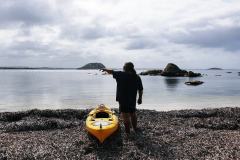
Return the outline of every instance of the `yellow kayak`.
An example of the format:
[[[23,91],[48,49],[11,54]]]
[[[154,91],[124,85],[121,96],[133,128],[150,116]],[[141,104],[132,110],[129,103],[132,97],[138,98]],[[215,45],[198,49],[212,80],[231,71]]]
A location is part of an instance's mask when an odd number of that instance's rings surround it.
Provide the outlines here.
[[[86,127],[87,131],[98,139],[101,143],[118,129],[119,124],[117,116],[113,113],[110,108],[105,106],[106,105],[99,105],[99,106],[91,111],[88,116],[86,120]]]

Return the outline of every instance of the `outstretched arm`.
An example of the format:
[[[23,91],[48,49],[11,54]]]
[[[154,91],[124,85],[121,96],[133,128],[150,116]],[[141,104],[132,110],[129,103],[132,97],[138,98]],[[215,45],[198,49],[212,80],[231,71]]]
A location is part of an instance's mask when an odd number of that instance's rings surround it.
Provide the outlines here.
[[[113,72],[113,70],[112,69],[108,69],[104,68],[105,69],[100,69],[100,71],[105,72],[109,73],[107,74],[112,74]]]

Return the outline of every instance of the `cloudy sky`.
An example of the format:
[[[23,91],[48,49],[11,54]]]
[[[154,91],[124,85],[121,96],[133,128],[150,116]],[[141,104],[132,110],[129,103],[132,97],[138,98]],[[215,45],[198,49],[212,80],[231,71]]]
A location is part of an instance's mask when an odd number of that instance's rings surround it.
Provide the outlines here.
[[[240,0],[120,0],[30,0],[0,0],[0,66],[27,66],[74,67],[78,67],[90,62],[101,62],[110,67],[121,67],[125,61],[130,61],[134,62],[136,67],[158,67],[162,68],[169,62],[175,63],[182,68],[207,68],[211,67],[234,68],[240,68]]]

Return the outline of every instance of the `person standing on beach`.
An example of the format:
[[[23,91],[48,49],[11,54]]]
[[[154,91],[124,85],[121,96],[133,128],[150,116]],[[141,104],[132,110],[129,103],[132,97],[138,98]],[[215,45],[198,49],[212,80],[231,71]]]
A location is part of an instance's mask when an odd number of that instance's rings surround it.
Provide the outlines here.
[[[141,79],[136,73],[135,68],[134,70],[134,65],[132,62],[128,62],[124,64],[123,71],[116,71],[109,69],[100,69],[103,71],[113,75],[113,78],[116,79],[117,85],[116,99],[119,103],[119,110],[123,119],[124,124],[125,128],[125,132],[130,135],[130,127],[132,126],[135,132],[137,131],[137,126],[136,105],[136,100],[138,104],[138,105],[142,104],[143,87]],[[137,91],[138,93],[138,101],[137,98]]]

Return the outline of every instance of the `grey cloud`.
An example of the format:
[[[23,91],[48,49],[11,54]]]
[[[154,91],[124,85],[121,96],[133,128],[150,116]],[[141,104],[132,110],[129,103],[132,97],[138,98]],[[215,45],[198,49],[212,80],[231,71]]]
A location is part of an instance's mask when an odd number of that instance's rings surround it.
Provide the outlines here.
[[[107,37],[113,35],[112,31],[103,26],[98,24],[92,25],[92,24],[88,26],[88,25],[84,24],[86,25],[80,26],[82,25],[74,26],[70,25],[66,25],[62,28],[62,32],[61,36],[65,38],[66,37],[73,40],[78,39],[92,40]]]
[[[79,32],[81,37],[84,39],[90,39],[88,40],[102,38],[110,35],[110,31],[105,28],[104,27],[99,25],[94,25],[96,26],[90,27],[81,28],[83,29]]]
[[[134,16],[124,17],[117,17],[111,11],[104,13],[95,15],[95,11],[86,6],[73,6],[70,1],[60,0],[54,1],[36,0],[0,0],[0,28],[2,33],[1,41],[6,42],[1,45],[0,50],[0,65],[15,65],[19,64],[24,65],[57,66],[80,66],[93,60],[102,61],[107,65],[109,64],[113,65],[121,64],[129,59],[137,62],[142,65],[149,64],[149,66],[166,63],[173,60],[180,64],[191,62],[193,67],[197,61],[201,67],[202,62],[212,63],[212,60],[206,61],[209,57],[213,57],[213,51],[225,53],[217,58],[225,60],[225,55],[230,55],[228,51],[240,51],[240,46],[239,38],[240,34],[240,27],[236,24],[240,24],[240,13],[235,13],[230,15],[208,19],[203,19],[197,22],[185,25],[186,21],[175,22],[175,18],[173,25],[167,23],[160,26],[156,29],[159,22],[158,16],[155,16],[156,20],[156,26],[151,30],[152,26],[148,22],[148,14],[142,13],[143,21],[140,19],[136,21]],[[228,18],[233,20],[236,25],[232,27],[219,27],[222,25],[214,25],[214,20]],[[179,27],[186,30],[186,33],[165,33],[168,31],[163,29],[169,27],[174,30]],[[56,34],[50,35],[48,40],[48,33],[52,32],[44,30],[48,27],[56,29]],[[118,55],[122,53],[121,57],[114,63],[111,61]],[[12,30],[14,35],[6,35],[5,30]],[[122,1],[114,0],[106,0],[114,4]],[[237,54],[233,53],[234,61],[237,65]],[[43,28],[43,36],[35,31],[40,32]],[[226,50],[215,50],[215,48],[223,48]],[[134,21],[128,25],[129,20]],[[193,14],[190,20],[195,18]],[[101,2],[106,4],[105,0]],[[52,6],[53,2],[57,3]],[[150,54],[152,58],[148,58]],[[222,65],[230,65],[226,63]],[[210,25],[210,28],[205,27]],[[145,49],[152,49],[146,51]],[[204,55],[199,54],[204,53]]]
[[[240,50],[240,38],[239,40],[240,34],[240,27],[232,27],[230,28],[216,28],[207,30],[199,31],[191,31],[187,34],[180,34],[177,36],[173,38],[173,41],[177,43],[190,44],[197,45],[202,47],[217,48],[223,48],[227,50],[232,51]]]
[[[8,0],[10,1],[6,1],[0,5],[0,26],[3,26],[12,24],[21,23],[25,25],[43,24],[50,23],[50,22],[55,20],[57,16],[57,12],[51,8],[51,6],[47,3],[43,1],[33,0]]]
[[[24,51],[28,50],[29,52],[29,50],[34,51],[48,51],[50,47],[49,44],[44,44],[39,42],[33,41],[23,41],[21,42],[16,42],[13,44],[12,44],[10,48],[11,50]]]
[[[9,57],[15,58],[19,58],[34,57],[38,57],[45,56],[45,57],[49,56],[53,54],[57,54],[57,51],[53,45],[49,44],[44,44],[40,42],[36,41],[13,41],[12,43],[7,46],[2,46],[0,50],[0,57],[6,57],[11,58]]]
[[[240,50],[240,28],[239,24],[240,22],[240,18],[239,13],[235,13],[237,14],[232,14],[231,16],[219,17],[222,18],[230,18],[235,24],[235,26],[223,26],[215,25],[211,23],[211,22],[216,19],[210,19],[205,21],[201,21],[194,24],[188,25],[186,28],[187,32],[185,33],[177,33],[170,35],[167,36],[167,38],[176,43],[185,44],[195,45],[197,46],[209,48],[222,48],[229,51],[236,51]]]
[[[62,59],[62,61],[70,59],[76,59],[80,58],[82,59],[86,58],[87,59],[92,57],[96,57],[98,54],[97,50],[96,53],[92,54],[91,50],[79,48],[78,50],[69,48],[63,48],[59,47],[56,43],[52,42],[53,43],[43,43],[39,41],[35,40],[33,41],[27,40],[29,41],[14,41],[10,44],[6,46],[1,47],[0,50],[0,57],[3,58],[12,58],[17,59],[17,58],[21,59],[26,58],[34,58],[45,59],[49,58],[58,59]],[[99,54],[100,56],[100,51]]]
[[[130,27],[123,26],[119,26],[111,27],[105,26],[105,21],[106,21],[105,17],[99,17],[96,19],[94,19],[90,22],[92,23],[82,24],[72,25],[66,24],[62,25],[61,30],[63,31],[62,32],[61,36],[65,38],[66,37],[73,40],[77,39],[92,40],[110,37],[116,39],[123,39],[125,40],[130,39],[134,40],[133,39],[143,38],[142,34],[139,33],[139,27],[130,28]]]
[[[101,61],[102,63],[102,60],[99,53],[94,55],[87,51],[80,51],[82,50],[77,51],[73,50],[74,51],[66,50],[58,50],[53,46],[42,46],[40,43],[36,42],[24,42],[16,45],[10,49],[8,48],[0,48],[0,66],[34,66],[38,67],[36,66],[63,67],[79,67],[89,62],[92,62],[92,60]],[[29,48],[26,43],[33,44],[33,47]],[[40,50],[36,49],[40,47]],[[37,47],[36,45],[41,45]],[[26,50],[23,49],[26,48]]]
[[[127,50],[135,50],[148,49],[152,49],[156,47],[157,45],[157,43],[152,40],[151,40],[148,38],[141,37],[143,38],[138,37],[140,38],[130,39],[130,40],[129,44],[126,47]]]

